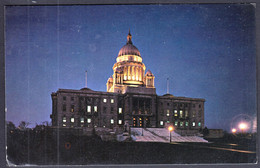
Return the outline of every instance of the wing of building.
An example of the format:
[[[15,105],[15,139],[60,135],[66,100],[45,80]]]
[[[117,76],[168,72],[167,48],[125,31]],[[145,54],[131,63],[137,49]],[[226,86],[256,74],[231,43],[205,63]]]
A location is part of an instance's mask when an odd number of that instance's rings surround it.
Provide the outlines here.
[[[149,70],[145,73],[146,69],[139,51],[133,44],[131,35],[129,30],[127,37],[127,43],[120,50],[116,59],[116,62],[113,67],[113,75],[107,79],[107,92],[95,91],[88,88],[83,88],[79,90],[61,89],[51,94],[52,100],[52,113],[51,117],[53,126],[60,127],[99,127],[106,128],[123,127],[127,125],[131,127],[164,127],[170,124],[174,126],[177,131],[182,132],[198,132],[199,129],[204,127],[204,105],[205,99],[198,98],[176,97],[171,94],[167,94],[160,96],[156,94],[156,89],[154,85],[155,75]]]

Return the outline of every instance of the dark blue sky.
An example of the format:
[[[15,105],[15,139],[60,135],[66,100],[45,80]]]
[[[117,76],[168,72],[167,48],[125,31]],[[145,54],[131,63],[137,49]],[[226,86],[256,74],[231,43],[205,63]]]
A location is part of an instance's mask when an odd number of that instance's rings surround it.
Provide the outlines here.
[[[155,84],[158,96],[166,93],[166,79],[170,77],[170,91],[173,95],[206,99],[205,108],[205,125],[210,128],[222,128],[228,130],[233,117],[243,114],[254,118],[256,114],[256,61],[254,9],[252,5],[243,5],[213,4],[209,5],[137,5],[59,6],[18,6],[6,7],[6,99],[7,111],[6,120],[13,121],[17,126],[20,121],[25,120],[33,124],[50,121],[51,107],[51,93],[56,91],[60,88],[77,89],[84,87],[85,79],[85,70],[88,70],[88,88],[99,91],[106,91],[106,81],[113,73],[112,68],[120,49],[126,42],[126,37],[130,27],[133,38],[133,43],[139,49],[145,65],[155,76]]]

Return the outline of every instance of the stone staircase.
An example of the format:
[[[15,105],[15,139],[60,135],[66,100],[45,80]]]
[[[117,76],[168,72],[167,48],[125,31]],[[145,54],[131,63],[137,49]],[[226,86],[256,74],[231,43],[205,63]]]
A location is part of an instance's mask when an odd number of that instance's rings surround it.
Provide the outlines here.
[[[168,143],[170,140],[169,132],[168,129],[164,128],[145,128],[142,130],[142,128],[131,128],[131,133],[132,139],[136,141],[137,142],[163,142]],[[182,136],[176,133],[177,132],[172,132],[171,134],[171,138],[172,142],[202,142],[207,143],[208,141],[198,136]],[[142,137],[142,132],[143,130],[143,135]]]
[[[134,141],[141,142],[166,142],[166,140],[152,133],[146,129],[141,130],[143,129],[141,128],[131,128],[131,135],[135,137],[133,138],[132,136],[132,138],[136,140]],[[142,137],[142,133],[143,131],[143,135]]]

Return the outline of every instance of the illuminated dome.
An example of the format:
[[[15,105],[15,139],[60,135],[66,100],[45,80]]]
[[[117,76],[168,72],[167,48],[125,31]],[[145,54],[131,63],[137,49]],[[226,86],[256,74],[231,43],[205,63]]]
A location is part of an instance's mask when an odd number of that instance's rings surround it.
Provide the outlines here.
[[[109,92],[124,93],[128,90],[129,91],[127,88],[134,87],[138,87],[142,88],[141,91],[145,88],[155,88],[154,85],[154,76],[150,70],[145,74],[144,75],[146,67],[142,61],[142,58],[138,49],[133,45],[132,40],[132,36],[130,33],[130,29],[129,32],[127,36],[127,43],[120,50],[116,59],[116,63],[112,66],[113,72],[113,76],[109,78],[106,85],[107,85],[107,91]]]
[[[134,46],[132,42],[132,37],[130,33],[130,30],[129,33],[127,37],[127,44],[123,46],[120,50],[118,54],[118,58],[119,56],[128,55],[134,55],[142,57],[141,56],[139,50],[138,51],[137,47]]]
[[[123,46],[120,50],[118,56],[127,55],[134,55],[141,56],[139,50],[132,44],[127,44]]]

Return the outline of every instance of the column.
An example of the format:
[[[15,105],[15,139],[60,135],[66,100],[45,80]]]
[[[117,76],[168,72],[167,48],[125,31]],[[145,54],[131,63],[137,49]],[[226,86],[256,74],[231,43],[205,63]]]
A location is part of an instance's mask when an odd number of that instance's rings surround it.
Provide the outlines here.
[[[136,79],[138,82],[140,78],[139,77],[139,67],[136,67]]]
[[[132,66],[128,66],[130,67],[130,80],[132,80]]]
[[[127,69],[128,68],[124,67],[124,71],[123,75],[124,73],[123,79],[126,80],[127,78]]]
[[[141,69],[143,68],[139,67],[139,81],[142,81],[142,76]]]
[[[127,66],[127,73],[128,71],[127,75],[128,73],[127,78],[129,81],[130,77],[130,68],[131,67]]]
[[[141,68],[141,71],[142,77],[141,78],[143,82],[144,71],[143,73],[143,68]]]
[[[133,71],[132,75],[132,79],[135,80],[136,80],[136,76],[134,75],[136,75],[135,70],[135,66],[132,67],[132,73]]]

